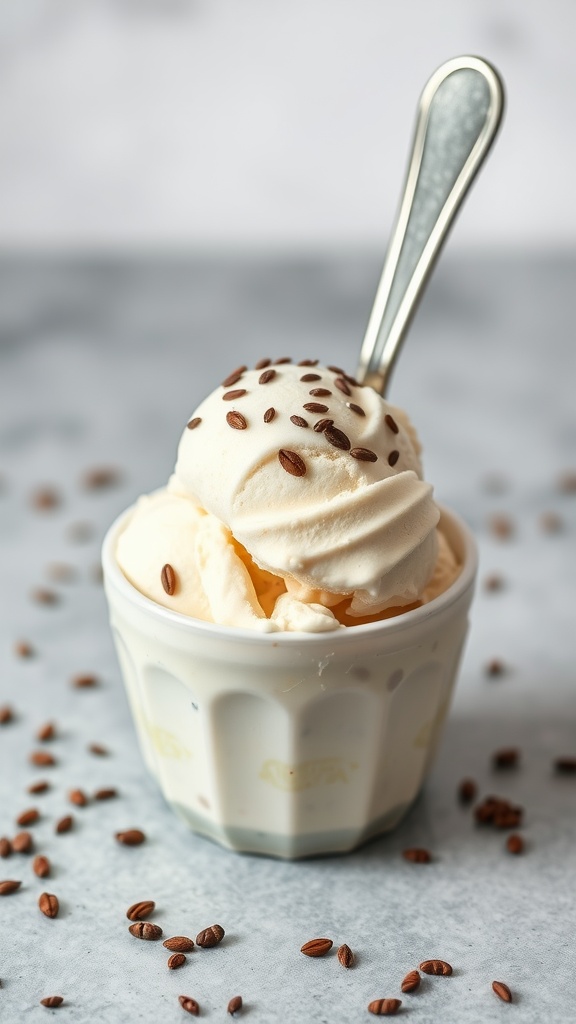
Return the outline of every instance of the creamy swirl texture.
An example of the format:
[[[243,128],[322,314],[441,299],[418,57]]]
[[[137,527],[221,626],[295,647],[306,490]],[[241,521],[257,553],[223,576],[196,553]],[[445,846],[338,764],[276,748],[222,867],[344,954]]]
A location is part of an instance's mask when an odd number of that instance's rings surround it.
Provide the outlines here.
[[[118,545],[119,566],[137,587],[161,603],[200,618],[261,629],[300,629],[311,631],[339,628],[344,616],[347,623],[419,602],[434,574],[438,555],[438,509],[433,500],[431,485],[423,481],[418,438],[404,413],[336,368],[283,362],[251,370],[240,368],[197,407],[181,437],[175,470],[166,490],[141,501]],[[159,583],[162,560],[173,566],[179,583],[174,594],[167,597]]]

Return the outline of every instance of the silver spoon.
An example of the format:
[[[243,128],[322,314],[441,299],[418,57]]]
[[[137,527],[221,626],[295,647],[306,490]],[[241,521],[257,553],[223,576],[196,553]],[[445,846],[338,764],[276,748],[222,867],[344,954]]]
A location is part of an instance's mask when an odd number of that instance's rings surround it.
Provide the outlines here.
[[[382,395],[386,392],[394,364],[412,318],[453,220],[495,137],[501,121],[504,104],[504,89],[498,73],[485,60],[471,56],[464,56],[448,60],[431,76],[421,95],[411,155],[403,194],[361,351],[356,375],[359,381],[372,387]]]

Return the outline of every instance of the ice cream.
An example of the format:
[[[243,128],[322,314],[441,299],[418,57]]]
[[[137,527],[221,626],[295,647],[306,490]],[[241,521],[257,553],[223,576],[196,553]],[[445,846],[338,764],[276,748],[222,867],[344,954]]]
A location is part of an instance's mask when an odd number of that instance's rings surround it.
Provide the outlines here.
[[[452,583],[460,570],[453,552],[438,529],[439,514],[430,485],[422,479],[419,442],[407,415],[336,367],[325,367],[310,359],[300,363],[263,360],[253,369],[238,368],[198,406],[185,428],[179,446],[175,470],[166,488],[141,498],[118,541],[116,555],[124,575],[138,590],[159,604],[201,620],[265,631],[324,632],[386,617],[429,601]]]
[[[194,410],[180,441],[175,469],[166,487],[143,497],[113,524],[104,543],[103,566],[112,629],[145,760],[175,811],[196,831],[234,849],[292,857],[346,850],[397,823],[416,797],[437,745],[465,638],[476,565],[474,542],[456,516],[434,504],[431,485],[423,480],[418,438],[406,415],[335,367],[265,360],[252,369],[238,368]]]

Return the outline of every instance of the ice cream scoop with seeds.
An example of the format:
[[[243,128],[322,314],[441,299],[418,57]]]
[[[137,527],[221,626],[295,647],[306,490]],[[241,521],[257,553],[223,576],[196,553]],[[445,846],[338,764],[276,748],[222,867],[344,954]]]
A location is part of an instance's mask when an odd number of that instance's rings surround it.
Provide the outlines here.
[[[437,527],[439,515],[430,484],[423,482],[419,443],[408,418],[369,387],[363,387],[337,367],[323,367],[309,360],[297,365],[284,360],[271,365],[262,360],[255,369],[238,368],[196,408],[181,437],[175,470],[166,488],[140,499],[130,522],[118,540],[117,559],[125,575],[144,595],[176,611],[219,624],[262,630],[329,630],[400,612],[439,593],[457,576],[458,565]]]

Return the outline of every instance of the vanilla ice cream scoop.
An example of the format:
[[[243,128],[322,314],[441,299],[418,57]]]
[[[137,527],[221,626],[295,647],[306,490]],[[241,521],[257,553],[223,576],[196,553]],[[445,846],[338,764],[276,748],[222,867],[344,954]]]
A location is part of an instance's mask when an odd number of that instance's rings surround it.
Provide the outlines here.
[[[297,365],[283,361],[270,366],[260,362],[257,369],[240,368],[198,406],[181,438],[175,472],[167,488],[171,494],[185,496],[224,525],[261,570],[283,578],[289,594],[301,602],[332,606],[350,597],[349,615],[370,616],[390,607],[409,605],[418,599],[433,574],[437,556],[436,527],[439,517],[430,486],[422,480],[418,441],[404,413],[393,407],[369,387],[362,387],[338,368],[321,366],[310,361]]]

